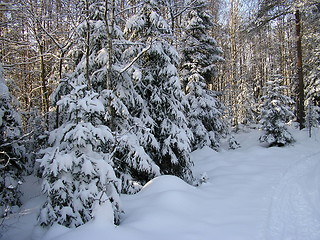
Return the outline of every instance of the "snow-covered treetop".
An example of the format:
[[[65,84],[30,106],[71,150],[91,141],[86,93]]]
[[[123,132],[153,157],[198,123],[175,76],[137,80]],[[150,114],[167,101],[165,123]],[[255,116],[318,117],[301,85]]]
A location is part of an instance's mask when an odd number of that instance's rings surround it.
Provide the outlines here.
[[[262,99],[266,99],[265,98],[270,101],[277,99],[281,96],[281,98],[285,98],[288,102],[291,102],[290,97],[283,95],[284,91],[289,87],[282,85],[282,79],[278,79],[276,76],[276,79],[272,80],[266,82],[264,87],[265,95],[266,96],[262,96]]]
[[[183,21],[185,25],[184,31],[182,37],[182,42],[180,49],[182,60],[181,73],[185,87],[187,86],[187,82],[194,81],[202,81],[208,84],[212,82],[212,78],[217,74],[217,68],[216,63],[224,61],[221,54],[223,53],[220,47],[218,47],[217,43],[210,33],[213,24],[211,15],[207,9],[208,2],[205,0],[196,0],[189,3],[190,4],[190,8],[184,17]],[[193,74],[192,79],[187,79]],[[197,76],[194,74],[200,74]]]
[[[211,22],[212,17],[207,9],[208,4],[207,0],[197,0],[193,1],[188,1],[188,3],[191,7],[192,10],[188,12],[188,19],[190,20],[185,23],[186,30],[199,31],[203,32],[204,31],[209,30],[212,26],[213,25],[212,20]]]
[[[158,1],[150,0],[146,0],[142,8],[139,13],[133,16],[127,20],[125,30],[124,32],[127,34],[132,33],[131,38],[135,38],[140,33],[141,36],[147,37],[151,35],[157,35],[157,33],[164,34],[170,34],[171,32],[170,27],[164,18],[157,13],[159,12],[158,5]]]

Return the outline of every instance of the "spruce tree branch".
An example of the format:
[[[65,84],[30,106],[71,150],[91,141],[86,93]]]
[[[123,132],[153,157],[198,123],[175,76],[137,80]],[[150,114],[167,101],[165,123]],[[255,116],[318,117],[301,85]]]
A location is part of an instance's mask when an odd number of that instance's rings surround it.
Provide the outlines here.
[[[14,140],[11,142],[5,143],[0,145],[0,148],[12,145],[13,144],[19,142],[25,138],[31,135],[31,133],[32,135],[34,131],[32,131],[28,133],[15,140]]]
[[[150,45],[142,50],[129,64],[121,70],[119,74],[121,75],[123,73],[131,67],[138,59],[150,49],[152,44],[150,44]]]

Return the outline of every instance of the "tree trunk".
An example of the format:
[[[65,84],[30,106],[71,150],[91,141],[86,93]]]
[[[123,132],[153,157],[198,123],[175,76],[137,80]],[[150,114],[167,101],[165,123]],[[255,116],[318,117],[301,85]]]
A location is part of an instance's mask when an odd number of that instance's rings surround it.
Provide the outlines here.
[[[297,49],[297,66],[298,84],[298,88],[297,109],[297,120],[299,124],[300,129],[304,129],[304,119],[305,115],[304,108],[304,86],[303,77],[302,56],[302,46],[301,41],[302,37],[301,32],[301,26],[300,11],[296,9],[295,16],[296,25]]]
[[[106,0],[105,3],[105,18],[106,28],[108,39],[107,47],[108,55],[107,69],[106,84],[106,89],[113,91],[114,89],[112,76],[113,58],[113,43],[114,35],[115,13],[115,1],[111,0],[110,3]],[[114,131],[115,129],[114,119],[115,117],[115,112],[111,105],[111,99],[109,99],[108,108],[108,109],[110,116],[110,123],[109,125],[111,130]]]
[[[91,83],[89,73],[89,64],[90,46],[90,32],[89,15],[89,4],[88,0],[86,2],[86,17],[87,25],[86,42],[86,65],[85,76],[87,81],[88,89],[91,89]]]
[[[238,0],[230,0],[230,20],[229,24],[230,34],[230,44],[231,66],[231,76],[230,74],[231,80],[231,96],[230,103],[232,107],[232,112],[231,121],[233,126],[237,128],[239,123],[238,122],[239,115],[238,112],[239,108],[238,110],[239,105],[237,99],[237,98],[239,94],[240,93],[238,88],[239,72],[238,63],[239,65],[238,58],[239,58],[237,42],[238,28],[238,16],[239,4]]]
[[[64,56],[66,52],[64,49],[61,49],[61,53],[59,61],[59,80],[60,82],[62,78],[62,74],[63,62]],[[57,105],[56,108],[56,128],[60,127],[59,126],[59,105]]]
[[[42,86],[42,97],[43,111],[45,115],[46,127],[48,130],[49,128],[49,122],[48,118],[49,108],[49,99],[47,85],[45,74],[45,67],[43,46],[41,42],[39,45],[40,55],[40,75]]]

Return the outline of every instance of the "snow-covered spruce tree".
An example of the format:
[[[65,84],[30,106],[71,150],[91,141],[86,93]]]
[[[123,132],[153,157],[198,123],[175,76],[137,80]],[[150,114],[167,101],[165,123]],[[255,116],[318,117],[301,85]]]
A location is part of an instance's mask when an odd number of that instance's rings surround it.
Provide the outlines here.
[[[143,107],[143,101],[139,95],[135,90],[132,80],[126,71],[122,72],[124,66],[122,65],[121,61],[113,63],[112,68],[112,90],[102,90],[101,95],[105,105],[108,106],[107,110],[109,111],[110,117],[106,122],[107,126],[112,126],[112,131],[115,137],[113,159],[115,172],[122,182],[122,192],[127,193],[134,193],[140,190],[144,184],[156,176],[160,175],[159,168],[150,157],[142,146],[148,141],[148,138],[154,138],[146,128],[144,124],[139,118],[133,117],[134,112],[135,110]],[[103,79],[107,73],[103,69],[98,75]],[[97,58],[98,61],[103,61],[103,58],[100,53]]]
[[[107,34],[108,44],[99,50],[98,54],[94,59],[94,66],[95,72],[94,76],[95,82],[99,83],[108,82],[105,89],[101,91],[101,95],[108,106],[110,117],[107,122],[114,133],[116,142],[113,156],[114,168],[117,175],[122,181],[122,192],[129,193],[134,193],[141,189],[144,184],[156,176],[160,175],[159,168],[146,152],[143,147],[148,140],[153,138],[140,119],[133,116],[136,110],[144,107],[144,101],[136,90],[133,83],[133,79],[128,73],[126,63],[123,58],[123,52],[128,45],[128,41],[125,40],[122,32],[114,18],[114,20],[106,24],[110,32]],[[108,14],[109,18],[112,17],[112,14]]]
[[[50,147],[46,149],[44,157],[40,160],[44,178],[43,189],[47,196],[46,201],[41,210],[39,218],[40,224],[45,226],[50,225],[56,222],[67,227],[76,227],[85,223],[91,219],[93,209],[97,204],[102,205],[104,201],[109,201],[113,204],[115,223],[119,222],[120,209],[118,192],[120,187],[120,182],[116,177],[113,169],[110,155],[113,149],[114,138],[109,128],[103,124],[105,119],[108,115],[102,102],[99,95],[87,86],[84,74],[79,75],[75,74],[70,77],[69,82],[72,88],[71,92],[65,96],[57,103],[61,109],[68,113],[68,121],[50,133],[49,141]]]
[[[139,12],[127,21],[125,32],[133,43],[126,51],[126,55],[131,57],[132,69],[132,76],[135,80],[135,86],[137,91],[144,101],[144,104],[135,109],[134,116],[141,121],[142,125],[147,128],[142,134],[149,138],[144,140],[143,145],[144,149],[153,160],[160,168],[162,174],[170,174],[175,175],[191,183],[193,177],[190,168],[192,164],[190,157],[190,141],[192,138],[192,132],[188,129],[183,106],[184,97],[177,71],[178,55],[174,47],[169,43],[171,35],[170,27],[159,13],[157,1],[152,1],[146,0]]]
[[[41,210],[39,217],[40,224],[44,226],[50,225],[56,222],[67,227],[78,227],[93,218],[93,210],[110,202],[113,207],[114,223],[119,224],[121,210],[119,199],[119,194],[121,187],[121,182],[116,176],[113,166],[113,157],[116,139],[113,132],[106,124],[111,117],[107,103],[103,96],[104,85],[95,78],[97,72],[96,59],[98,53],[105,43],[104,22],[98,19],[104,6],[101,2],[87,0],[85,6],[87,17],[83,24],[79,26],[79,42],[74,46],[85,54],[77,54],[77,65],[73,73],[69,74],[61,83],[62,84],[55,93],[53,97],[61,112],[61,125],[49,134],[49,147],[44,151],[45,155],[40,160],[44,178],[43,189],[47,196],[46,201]]]
[[[203,80],[206,84],[212,84],[213,77],[217,75],[217,63],[225,60],[222,57],[222,50],[218,47],[217,43],[210,33],[213,25],[211,16],[208,9],[208,1],[204,0],[198,0],[194,1],[187,1],[186,4],[190,6],[184,17],[185,28],[182,36],[180,49],[181,55],[181,65],[180,69],[182,77],[182,83],[185,90],[190,81],[187,79],[192,75],[197,73],[202,76]]]
[[[182,58],[180,68],[180,72],[183,84],[190,107],[187,111],[187,117],[190,129],[192,129],[194,137],[192,144],[192,150],[205,146],[209,146],[215,149],[219,148],[220,138],[227,133],[227,126],[223,119],[223,112],[224,108],[217,98],[216,93],[208,88],[209,84],[212,84],[213,78],[217,73],[216,64],[224,59],[221,56],[222,52],[215,40],[209,35],[213,24],[210,15],[207,9],[209,3],[205,0],[187,1],[190,7],[184,18],[185,25],[184,32],[182,37],[180,50]]]
[[[108,126],[112,132],[115,138],[112,160],[117,177],[121,179],[122,192],[129,193],[137,192],[148,181],[160,174],[159,168],[152,160],[141,145],[148,139],[149,133],[140,120],[132,116],[132,112],[140,108],[143,101],[133,86],[132,78],[128,74],[122,58],[122,54],[127,44],[122,32],[118,25],[115,16],[119,9],[116,1],[109,1],[106,9],[106,1],[89,1],[88,4],[89,9],[88,20],[79,26],[79,43],[75,45],[74,51],[74,55],[79,63],[83,64],[88,60],[88,74],[90,77],[93,89],[101,95],[101,100],[104,104],[109,115],[104,124]],[[59,100],[61,96],[71,91],[67,81],[61,81],[53,97],[55,103]],[[79,64],[75,71],[79,73],[86,71],[84,67]],[[87,47],[88,37],[87,33],[88,25],[90,30],[89,35],[89,50]],[[60,119],[63,119],[64,112],[60,112]]]
[[[11,104],[11,96],[4,80],[2,65],[0,63],[0,218],[11,212],[13,207],[19,206],[21,205],[20,200],[21,193],[19,187],[22,181],[21,175],[23,174],[25,159],[25,151],[24,146],[21,145],[18,140],[22,137],[21,121],[20,116]]]
[[[293,103],[293,99],[283,94],[286,87],[281,85],[281,79],[277,78],[275,80],[267,82],[264,88],[265,93],[261,99],[262,103],[260,106],[260,122],[262,129],[264,133],[259,139],[261,142],[265,142],[269,144],[269,146],[283,146],[294,141],[293,137],[287,129],[286,124],[292,119],[294,115],[290,107]]]

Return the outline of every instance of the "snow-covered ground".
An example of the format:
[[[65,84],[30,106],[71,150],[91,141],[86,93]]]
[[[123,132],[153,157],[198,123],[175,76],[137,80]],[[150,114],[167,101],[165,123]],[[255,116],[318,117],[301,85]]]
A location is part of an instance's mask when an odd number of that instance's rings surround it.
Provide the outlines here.
[[[257,142],[260,134],[258,130],[248,130],[235,136],[242,147],[236,150],[222,150],[218,152],[205,148],[192,153],[192,158],[195,163],[194,172],[197,176],[204,175],[208,177],[207,182],[198,187],[194,187],[173,176],[161,176],[151,181],[136,195],[121,195],[122,204],[125,212],[123,216],[121,225],[116,227],[111,223],[107,205],[97,211],[94,220],[76,229],[69,229],[56,225],[48,231],[36,226],[36,218],[41,204],[44,200],[39,191],[41,183],[33,177],[28,177],[23,187],[25,194],[23,200],[24,204],[18,213],[10,215],[7,219],[0,219],[0,238],[4,240],[86,240],[91,239],[98,240],[103,239],[122,240],[126,239],[135,240],[202,240],[210,239],[225,240],[320,240],[320,130],[315,131],[310,139],[306,131],[291,130],[296,141],[293,145],[281,148],[266,148]]]

